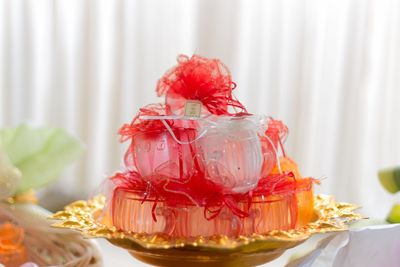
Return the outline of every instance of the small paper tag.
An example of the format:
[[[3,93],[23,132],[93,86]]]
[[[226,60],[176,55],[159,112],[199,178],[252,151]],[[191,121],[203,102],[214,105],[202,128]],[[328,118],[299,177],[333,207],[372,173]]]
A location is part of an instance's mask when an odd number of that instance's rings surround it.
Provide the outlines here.
[[[202,104],[200,101],[194,100],[187,100],[185,104],[185,116],[192,117],[200,117],[201,113]]]

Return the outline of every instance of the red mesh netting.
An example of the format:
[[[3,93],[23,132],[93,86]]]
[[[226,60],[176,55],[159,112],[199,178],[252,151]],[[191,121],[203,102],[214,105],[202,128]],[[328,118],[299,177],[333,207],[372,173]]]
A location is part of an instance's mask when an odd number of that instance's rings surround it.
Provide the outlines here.
[[[167,107],[163,104],[150,104],[140,109],[138,114],[134,118],[130,124],[125,124],[119,129],[120,139],[121,143],[131,139],[131,144],[125,154],[124,159],[125,164],[128,168],[132,168],[134,164],[132,158],[134,146],[133,142],[133,136],[141,132],[145,132],[155,130],[164,129],[165,127],[161,121],[162,120],[145,120],[141,119],[141,116],[157,116],[166,115],[167,111]],[[170,121],[166,120],[167,123],[171,125],[174,124]]]
[[[229,70],[222,62],[217,59],[208,59],[194,54],[191,58],[181,55],[177,58],[178,65],[169,70],[158,82],[156,89],[158,96],[166,95],[166,103],[173,109],[177,102],[181,104],[187,100],[199,100],[210,113],[218,115],[230,115],[240,113],[247,113],[245,107],[237,100],[233,99],[232,91],[236,85],[232,80]],[[229,106],[233,107],[235,112],[231,113],[227,110]]]

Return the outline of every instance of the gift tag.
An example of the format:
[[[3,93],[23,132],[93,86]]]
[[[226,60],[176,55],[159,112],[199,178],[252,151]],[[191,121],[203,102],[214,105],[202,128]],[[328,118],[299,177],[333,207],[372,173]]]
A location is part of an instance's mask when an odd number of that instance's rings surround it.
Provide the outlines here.
[[[187,100],[185,104],[185,116],[192,117],[200,117],[201,113],[202,104],[200,101],[192,100]]]

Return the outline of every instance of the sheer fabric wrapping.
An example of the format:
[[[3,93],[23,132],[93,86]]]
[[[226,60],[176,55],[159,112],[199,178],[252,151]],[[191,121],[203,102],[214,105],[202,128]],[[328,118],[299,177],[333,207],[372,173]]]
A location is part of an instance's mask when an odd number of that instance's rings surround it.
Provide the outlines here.
[[[207,59],[196,55],[190,58],[186,56],[178,56],[178,65],[169,70],[158,82],[156,91],[159,96],[165,96],[165,104],[153,104],[142,108],[130,124],[123,125],[120,130],[121,141],[130,141],[131,143],[125,155],[126,170],[115,174],[106,181],[108,204],[101,217],[102,221],[127,231],[151,233],[161,232],[169,235],[180,236],[212,235],[217,234],[233,235],[261,233],[276,229],[287,230],[309,221],[310,217],[307,212],[312,204],[312,185],[315,180],[301,177],[294,162],[288,160],[282,146],[289,129],[281,122],[268,117],[249,114],[243,105],[233,97],[232,91],[235,87],[228,69],[218,59]],[[185,116],[186,101],[196,101],[202,105],[197,118]]]

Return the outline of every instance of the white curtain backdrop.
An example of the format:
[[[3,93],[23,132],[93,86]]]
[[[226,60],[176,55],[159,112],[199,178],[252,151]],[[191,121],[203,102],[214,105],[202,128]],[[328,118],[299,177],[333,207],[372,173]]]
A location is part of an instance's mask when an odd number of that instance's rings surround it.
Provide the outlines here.
[[[219,0],[144,1],[124,0],[103,1],[67,0],[0,0],[0,123],[2,127],[14,126],[22,122],[63,127],[83,141],[87,145],[86,155],[57,182],[56,188],[83,198],[108,175],[122,167],[122,156],[127,144],[119,144],[117,130],[122,123],[130,121],[140,106],[158,101],[154,90],[157,79],[174,64],[176,56],[181,53],[220,58],[228,65],[237,84],[236,96],[254,113],[264,113],[286,122],[291,131],[286,144],[288,153],[299,162],[303,174],[325,179],[316,191],[336,195],[339,200],[358,203],[364,206],[363,213],[373,217],[385,216],[394,199],[380,187],[377,177],[378,168],[400,164],[400,1],[394,0],[313,0],[291,1],[285,0],[247,1]]]

